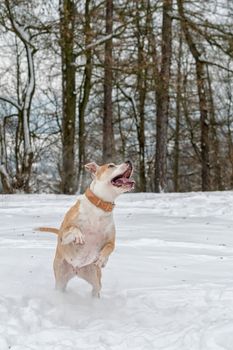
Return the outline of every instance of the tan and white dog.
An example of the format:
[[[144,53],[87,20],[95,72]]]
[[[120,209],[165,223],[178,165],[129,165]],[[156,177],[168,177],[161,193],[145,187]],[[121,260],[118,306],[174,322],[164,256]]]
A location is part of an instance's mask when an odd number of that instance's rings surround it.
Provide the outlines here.
[[[57,248],[53,265],[56,283],[56,288],[64,291],[69,280],[75,276],[82,278],[93,286],[92,295],[98,297],[101,289],[101,268],[105,266],[109,256],[114,249],[115,243],[115,227],[113,217],[114,200],[121,194],[130,191],[134,186],[134,182],[131,178],[133,170],[132,164],[129,160],[124,163],[117,165],[112,163],[99,166],[93,162],[85,165],[85,169],[91,173],[93,180],[90,186],[83,195],[79,196],[75,205],[70,208],[66,214],[59,230],[54,228],[40,227],[39,231],[49,231],[58,234]]]

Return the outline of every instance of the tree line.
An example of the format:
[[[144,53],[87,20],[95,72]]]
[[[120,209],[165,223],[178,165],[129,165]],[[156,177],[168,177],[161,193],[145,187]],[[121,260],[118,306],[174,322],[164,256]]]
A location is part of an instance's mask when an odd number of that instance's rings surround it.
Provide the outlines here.
[[[130,1],[118,0],[55,0],[48,2],[44,0],[1,0],[0,5],[0,188],[1,193],[30,192],[50,192],[71,194],[83,190],[88,181],[84,171],[84,164],[92,160],[101,163],[131,159],[135,166],[136,190],[157,192],[170,191],[225,190],[233,188],[233,143],[232,139],[233,121],[232,106],[233,58],[233,4],[227,0],[134,0]]]

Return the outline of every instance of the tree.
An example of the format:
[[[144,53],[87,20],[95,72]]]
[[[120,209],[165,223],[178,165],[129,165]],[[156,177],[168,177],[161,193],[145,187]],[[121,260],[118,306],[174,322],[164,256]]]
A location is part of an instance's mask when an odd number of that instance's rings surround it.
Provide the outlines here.
[[[83,169],[84,163],[94,158],[96,162],[117,161],[129,158],[134,162],[137,191],[184,191],[230,189],[233,183],[233,148],[232,144],[233,116],[232,90],[233,84],[233,23],[232,10],[228,0],[193,1],[147,0],[126,2],[117,0],[93,1],[60,0],[60,8],[57,2],[14,0],[0,1],[0,93],[0,191],[8,192],[21,191],[40,191],[73,193],[77,190],[82,191],[87,184]],[[33,77],[37,88],[28,88],[33,86]]]
[[[113,117],[112,94],[113,74],[112,67],[112,59],[113,61],[112,52],[113,48],[112,48],[113,18],[113,0],[106,0],[106,36],[110,35],[110,39],[105,42],[104,65],[104,102],[103,125],[103,162],[105,163],[111,161],[114,157],[114,144],[113,121]]]
[[[169,102],[169,92],[170,74],[170,70],[172,50],[172,0],[163,0],[163,13],[162,34],[161,67],[159,73],[159,82],[156,75],[156,109],[157,107],[156,116],[156,141],[155,164],[155,192],[160,192],[166,190],[167,186],[167,130],[168,124]]]
[[[139,147],[139,183],[138,187],[139,191],[144,192],[146,191],[146,184],[145,161],[145,107],[147,91],[148,67],[147,59],[145,49],[146,34],[147,30],[145,24],[141,24],[141,19],[144,9],[146,9],[146,2],[141,0],[140,6],[137,2],[136,21],[136,28],[137,50],[137,82],[138,104],[136,118],[137,135]]]
[[[185,37],[188,46],[193,57],[195,61],[196,73],[196,78],[199,101],[200,117],[201,141],[201,154],[202,176],[202,190],[207,191],[211,189],[210,174],[210,169],[209,146],[209,124],[208,111],[207,96],[206,85],[205,64],[201,58],[201,53],[198,48],[191,34],[189,26],[189,22],[185,16],[183,2],[183,0],[178,0],[178,10],[181,20],[181,24]]]
[[[91,43],[92,36],[91,33],[91,23],[90,4],[91,0],[86,0],[85,5],[85,21],[84,25],[85,47],[87,48],[85,51],[85,57],[86,61],[85,64],[83,80],[81,88],[79,101],[78,112],[79,127],[78,138],[78,155],[79,153],[78,162],[78,177],[79,189],[83,189],[83,167],[85,160],[85,114],[90,95],[91,89],[92,67],[92,53],[93,55],[92,49],[88,49],[88,47]]]
[[[9,21],[11,26],[10,30],[14,33],[17,38],[23,45],[25,52],[27,67],[27,80],[21,96],[17,95],[17,99],[1,96],[0,100],[8,103],[16,110],[17,116],[17,129],[15,141],[15,160],[16,172],[14,177],[11,181],[8,172],[5,141],[4,130],[4,125],[5,121],[3,120],[1,128],[1,136],[2,160],[0,170],[4,188],[6,192],[12,192],[16,190],[21,190],[29,193],[30,188],[29,184],[33,159],[33,154],[30,129],[30,119],[31,105],[35,89],[34,56],[36,52],[36,49],[32,41],[33,37],[30,32],[30,26],[27,27],[19,22],[19,18],[15,19],[15,15],[11,7],[9,0],[5,0],[6,17]],[[20,71],[18,71],[18,79],[20,79]],[[21,148],[22,148],[22,157],[20,156]],[[23,143],[23,148],[21,145],[21,140]]]
[[[62,193],[71,194],[75,193],[77,184],[75,174],[75,146],[76,114],[76,73],[75,62],[74,41],[75,19],[75,4],[73,0],[60,0],[60,36],[61,58],[62,82],[62,169],[61,173],[62,179]]]
[[[175,131],[175,135],[174,156],[174,190],[175,192],[179,192],[179,172],[180,150],[180,135],[181,113],[181,86],[182,80],[181,69],[182,47],[182,39],[183,41],[181,29],[180,31],[179,29],[179,48],[177,60],[177,69],[176,96],[176,115],[175,120],[176,118]]]

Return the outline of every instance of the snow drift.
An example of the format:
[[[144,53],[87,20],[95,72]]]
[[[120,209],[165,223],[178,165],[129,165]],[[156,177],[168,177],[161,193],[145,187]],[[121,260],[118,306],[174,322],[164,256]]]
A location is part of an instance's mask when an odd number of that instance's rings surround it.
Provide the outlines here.
[[[0,196],[0,350],[77,350],[87,349],[110,350],[138,349],[190,350],[209,350],[232,349],[233,339],[233,192],[222,193],[156,194],[130,194],[122,196],[118,201],[115,211],[117,234],[116,250],[111,256],[107,266],[103,271],[103,288],[100,300],[93,300],[90,293],[91,287],[82,280],[73,279],[68,286],[67,292],[63,294],[55,292],[52,265],[56,241],[56,235],[32,231],[34,227],[41,225],[58,226],[65,212],[75,201],[75,197],[48,195],[14,195]]]

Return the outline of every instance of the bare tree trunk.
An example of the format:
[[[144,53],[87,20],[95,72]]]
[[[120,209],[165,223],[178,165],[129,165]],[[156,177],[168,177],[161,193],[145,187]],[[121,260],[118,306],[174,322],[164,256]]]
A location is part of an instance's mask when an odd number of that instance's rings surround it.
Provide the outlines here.
[[[179,192],[179,169],[180,151],[179,147],[180,139],[180,127],[181,107],[181,68],[182,48],[182,34],[180,31],[179,36],[180,34],[179,41],[178,64],[177,69],[177,74],[176,95],[176,118],[175,137],[174,158],[174,190],[175,192]]]
[[[8,172],[7,165],[6,145],[5,140],[5,118],[1,118],[3,119],[0,119],[0,175],[3,188],[3,193],[13,193],[12,181],[11,180]]]
[[[18,109],[18,116],[16,128],[15,139],[15,162],[16,174],[16,178],[18,178],[18,174],[20,174],[20,168],[19,163],[20,163],[19,159],[20,153],[20,145],[22,130],[22,119],[23,121],[22,115],[22,111]],[[16,85],[17,97],[17,102],[19,106],[21,105],[20,86],[20,50],[18,44],[17,37],[15,41],[16,45],[16,81],[17,87]]]
[[[205,83],[206,79],[205,72],[205,64],[201,59],[201,54],[198,50],[197,46],[195,43],[189,30],[189,24],[187,19],[184,13],[183,0],[178,0],[178,9],[181,20],[181,25],[184,32],[185,38],[188,45],[191,53],[195,61],[196,67],[196,72],[197,86],[199,101],[200,116],[201,136],[201,154],[202,176],[202,191],[207,191],[211,189],[210,176],[210,171],[209,148],[209,130],[208,109],[206,88]]]
[[[125,158],[126,152],[126,138],[124,130],[124,126],[122,122],[122,118],[120,105],[121,104],[117,103],[117,111],[118,123],[119,131],[121,142],[121,146],[120,151],[122,158],[123,159],[127,159]],[[121,88],[117,87],[116,96],[117,94],[117,101],[121,100],[120,99],[119,94],[120,96],[120,89]]]
[[[61,49],[62,71],[62,109],[63,113],[62,126],[62,192],[68,194],[75,193],[76,189],[75,168],[75,133],[76,111],[76,94],[75,73],[76,71],[75,66],[74,43],[75,8],[74,0],[60,0],[60,43]]]
[[[152,64],[153,80],[154,84],[155,100],[157,104],[157,95],[159,87],[160,81],[159,59],[158,58],[156,43],[156,36],[154,32],[154,26],[152,12],[151,4],[150,0],[147,0],[147,33],[148,39],[149,49],[151,52]],[[154,175],[155,171],[154,172],[153,170],[153,175],[151,175],[150,180],[150,186],[152,191],[155,191],[155,179]],[[152,174],[152,167],[153,169],[154,171],[155,166],[154,156],[153,158],[149,164],[149,173]]]
[[[82,96],[80,93],[79,110],[78,108],[79,116],[78,114],[79,122],[79,138],[78,142],[79,148],[79,155],[78,174],[78,178],[79,190],[82,191],[83,189],[83,181],[84,173],[83,169],[85,158],[85,113],[86,109],[89,99],[91,88],[92,64],[92,49],[87,49],[85,54],[86,56],[86,60],[84,72],[83,92]],[[85,43],[87,48],[91,41],[91,35],[90,14],[90,10],[89,8],[90,4],[90,0],[86,0],[85,7]]]
[[[228,167],[230,168],[229,181],[230,189],[232,189],[233,187],[233,149],[232,132],[232,124],[231,115],[228,113],[231,111],[228,111],[227,116],[227,138],[228,154],[228,158],[230,162],[230,166]]]
[[[35,89],[35,78],[34,65],[33,56],[35,51],[30,48],[29,45],[25,45],[27,55],[28,71],[28,82],[26,91],[23,100],[22,117],[23,115],[23,131],[24,139],[23,137],[24,147],[24,154],[21,173],[21,177],[23,182],[23,188],[25,192],[29,192],[29,184],[33,159],[33,153],[31,143],[31,137],[29,127],[29,123],[31,107],[31,104]]]
[[[111,38],[105,42],[105,51],[104,74],[104,104],[103,127],[103,162],[105,163],[110,161],[114,158],[115,152],[114,142],[113,123],[113,117],[112,94],[112,85],[113,81],[112,64],[112,38]],[[113,28],[113,0],[106,0],[106,35],[111,35]]]
[[[155,164],[155,192],[165,191],[167,187],[167,137],[168,114],[169,106],[169,93],[170,73],[170,69],[172,50],[172,19],[171,15],[172,9],[172,0],[163,0],[163,12],[162,35],[162,54],[160,74],[160,80],[159,84],[156,84],[157,109],[156,118],[156,141]]]
[[[142,79],[147,79],[144,75],[139,73],[138,82],[140,88],[139,89],[139,109],[138,114],[139,122],[138,120],[139,126],[138,130],[139,152],[139,191],[144,192],[146,191],[146,184],[145,163],[145,109],[144,111],[145,106],[146,90],[145,86],[140,86]],[[145,84],[145,80],[144,81]]]
[[[137,80],[138,102],[138,110],[136,124],[137,122],[137,132],[139,147],[139,184],[138,189],[141,193],[146,191],[146,185],[145,162],[145,105],[147,85],[147,63],[145,57],[145,50],[144,46],[145,36],[141,34],[143,33],[143,29],[140,22],[140,16],[141,12],[144,7],[144,1],[141,1],[140,6],[137,2],[137,8],[136,23],[137,29],[136,33],[137,41]]]
[[[201,119],[200,118],[201,124],[201,145],[202,167],[202,191],[208,191],[211,189],[210,176],[210,170],[209,147],[209,130],[208,111],[206,95],[205,84],[205,80],[204,67],[202,62],[196,61],[196,70],[198,90],[199,100],[200,113]]]
[[[191,120],[190,113],[189,103],[187,89],[187,79],[186,76],[183,80],[182,87],[182,107],[184,116],[186,123],[186,128],[189,135],[189,139],[195,153],[197,159],[201,164],[201,151],[199,147],[199,140],[196,140],[195,133],[195,128]]]
[[[23,143],[23,158],[21,163],[21,167],[19,167],[18,162],[18,158],[19,146],[16,158],[16,180],[14,184],[15,188],[28,192],[30,191],[29,184],[33,159],[33,152],[31,142],[30,125],[30,121],[31,105],[35,89],[35,82],[34,59],[34,54],[36,53],[36,49],[31,42],[31,37],[25,26],[19,24],[15,19],[11,11],[9,0],[5,0],[5,4],[8,12],[9,19],[11,23],[12,29],[16,35],[20,40],[23,44],[26,52],[27,68],[27,82],[23,94],[21,105],[17,106],[18,112],[18,122],[19,128],[18,132],[22,127]],[[17,79],[19,78],[17,74]]]
[[[223,185],[222,184],[222,174],[220,160],[220,151],[218,135],[217,130],[217,124],[215,114],[215,107],[214,103],[212,87],[211,82],[211,78],[209,72],[208,66],[206,67],[207,73],[208,89],[209,99],[209,103],[210,125],[210,129],[211,137],[210,139],[212,147],[213,158],[213,190],[218,190],[220,191],[224,189]]]
[[[228,169],[227,174],[224,173],[223,181],[224,187],[229,189],[233,189],[233,148],[232,127],[232,112],[233,98],[231,82],[230,78],[231,74],[232,73],[228,73],[228,77],[227,94],[227,99],[228,101],[226,111],[226,131],[223,133],[226,133],[226,136],[227,148],[223,150],[226,152],[226,164],[224,161],[223,166],[224,166]],[[228,166],[224,165],[227,164]]]

